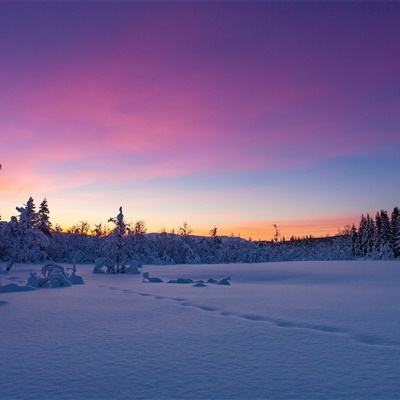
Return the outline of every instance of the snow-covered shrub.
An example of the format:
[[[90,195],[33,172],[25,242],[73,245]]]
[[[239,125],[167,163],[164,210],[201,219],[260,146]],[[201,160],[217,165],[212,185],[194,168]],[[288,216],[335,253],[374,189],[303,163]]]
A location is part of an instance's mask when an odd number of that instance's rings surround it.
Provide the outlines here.
[[[47,282],[47,278],[39,277],[36,272],[31,272],[27,282],[27,285],[37,288],[43,287],[46,283]]]
[[[84,284],[84,279],[76,274],[76,269],[75,264],[71,273],[72,274],[68,275],[64,267],[53,263],[48,263],[43,266],[41,270],[42,276],[38,276],[36,272],[31,272],[29,279],[28,277],[27,285],[37,288],[47,288],[68,287],[74,284]]]
[[[140,270],[142,268],[142,264],[139,262],[135,260],[131,260],[128,267],[125,267],[125,272],[129,274],[139,274],[141,273]]]
[[[100,257],[96,259],[94,263],[94,267],[92,272],[96,274],[113,273],[115,273],[115,269],[114,264],[110,258],[102,257]]]

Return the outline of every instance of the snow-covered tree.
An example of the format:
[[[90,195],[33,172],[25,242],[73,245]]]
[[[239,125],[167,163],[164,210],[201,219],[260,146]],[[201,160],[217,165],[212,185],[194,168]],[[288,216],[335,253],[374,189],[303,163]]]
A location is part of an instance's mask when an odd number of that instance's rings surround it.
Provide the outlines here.
[[[387,211],[381,210],[380,214],[381,224],[381,245],[380,252],[381,258],[387,259],[393,257],[393,250],[392,246],[393,246],[391,226]]]
[[[117,273],[121,272],[121,268],[123,263],[127,261],[127,255],[125,243],[124,238],[129,231],[129,224],[125,220],[122,209],[120,206],[119,211],[116,217],[111,217],[108,222],[112,222],[115,226],[111,233],[110,237],[110,249],[114,259]]]
[[[395,257],[399,257],[400,255],[400,211],[398,207],[395,207],[392,212],[391,217],[391,228],[392,244],[393,252]]]
[[[45,235],[51,236],[52,226],[49,215],[50,214],[47,200],[46,198],[41,202],[37,215],[37,228],[42,231]]]
[[[357,256],[358,250],[357,251],[358,234],[357,230],[354,224],[353,223],[351,230],[351,236],[352,250],[352,254],[353,256]]]
[[[20,213],[19,218],[19,222],[24,229],[32,229],[36,227],[37,225],[38,217],[36,211],[36,207],[34,203],[34,201],[32,197],[30,197],[27,202],[23,207],[16,207],[16,210]]]

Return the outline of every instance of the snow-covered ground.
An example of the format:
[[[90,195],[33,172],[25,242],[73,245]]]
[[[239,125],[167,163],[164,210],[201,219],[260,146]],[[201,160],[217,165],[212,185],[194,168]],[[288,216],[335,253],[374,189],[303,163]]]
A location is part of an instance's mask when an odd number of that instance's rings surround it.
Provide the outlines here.
[[[232,286],[210,285],[204,288],[164,283],[142,283],[140,275],[91,275],[91,266],[78,266],[78,274],[83,275],[86,284],[64,288],[0,294],[0,399],[250,399],[257,398],[286,399],[290,398],[323,399],[356,398],[397,399],[400,395],[400,262],[361,262],[303,262],[254,264],[147,266],[143,270],[165,279],[184,277],[203,279],[231,276]],[[24,283],[32,270],[38,270],[40,266],[16,265],[8,275],[0,275],[1,283]]]

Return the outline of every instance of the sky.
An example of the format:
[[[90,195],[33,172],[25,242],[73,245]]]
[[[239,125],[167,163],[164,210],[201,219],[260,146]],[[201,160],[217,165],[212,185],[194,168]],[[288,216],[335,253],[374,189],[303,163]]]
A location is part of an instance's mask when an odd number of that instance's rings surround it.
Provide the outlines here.
[[[334,234],[345,225],[358,221],[360,214],[399,205],[400,137],[400,3],[328,2],[165,2],[132,2],[10,2],[0,3],[0,212],[5,221],[32,195],[38,204],[44,196],[48,199],[53,223],[59,223],[66,228],[83,219],[92,223],[104,222],[122,206],[128,221],[144,220],[149,231],[177,228],[186,220],[196,233],[205,234],[215,224],[224,235],[232,233],[255,239],[272,238],[273,224],[278,224],[284,236]]]

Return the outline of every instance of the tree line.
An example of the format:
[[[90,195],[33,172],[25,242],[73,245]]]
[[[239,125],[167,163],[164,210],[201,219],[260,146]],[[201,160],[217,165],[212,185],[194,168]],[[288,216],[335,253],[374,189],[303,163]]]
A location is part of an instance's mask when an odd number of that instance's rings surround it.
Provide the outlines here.
[[[48,203],[45,198],[36,209],[35,201],[30,197],[24,205],[15,209],[19,213],[8,221],[0,221],[0,259],[9,261],[10,265],[15,262],[40,262],[44,261],[90,263],[100,257],[108,257],[118,269],[128,262],[134,260],[143,264],[241,263],[280,261],[311,260],[347,260],[359,257],[364,258],[389,259],[400,256],[399,228],[400,224],[398,207],[393,210],[390,219],[386,211],[379,212],[374,220],[368,215],[362,216],[358,229],[354,226],[333,237],[321,238],[304,237],[287,240],[256,241],[246,240],[236,236],[219,236],[217,227],[212,228],[208,236],[195,236],[186,221],[176,232],[147,233],[144,221],[140,220],[133,224],[127,223],[121,207],[116,215],[108,219],[109,224],[96,224],[92,229],[87,222],[81,222],[64,232],[59,225],[52,226]]]
[[[382,210],[376,213],[375,218],[373,218],[368,214],[365,216],[362,214],[358,229],[353,225],[351,229],[352,249],[353,256],[358,257],[381,258],[388,259],[395,258],[400,256],[400,211],[398,207],[395,207],[390,216],[386,210]]]

